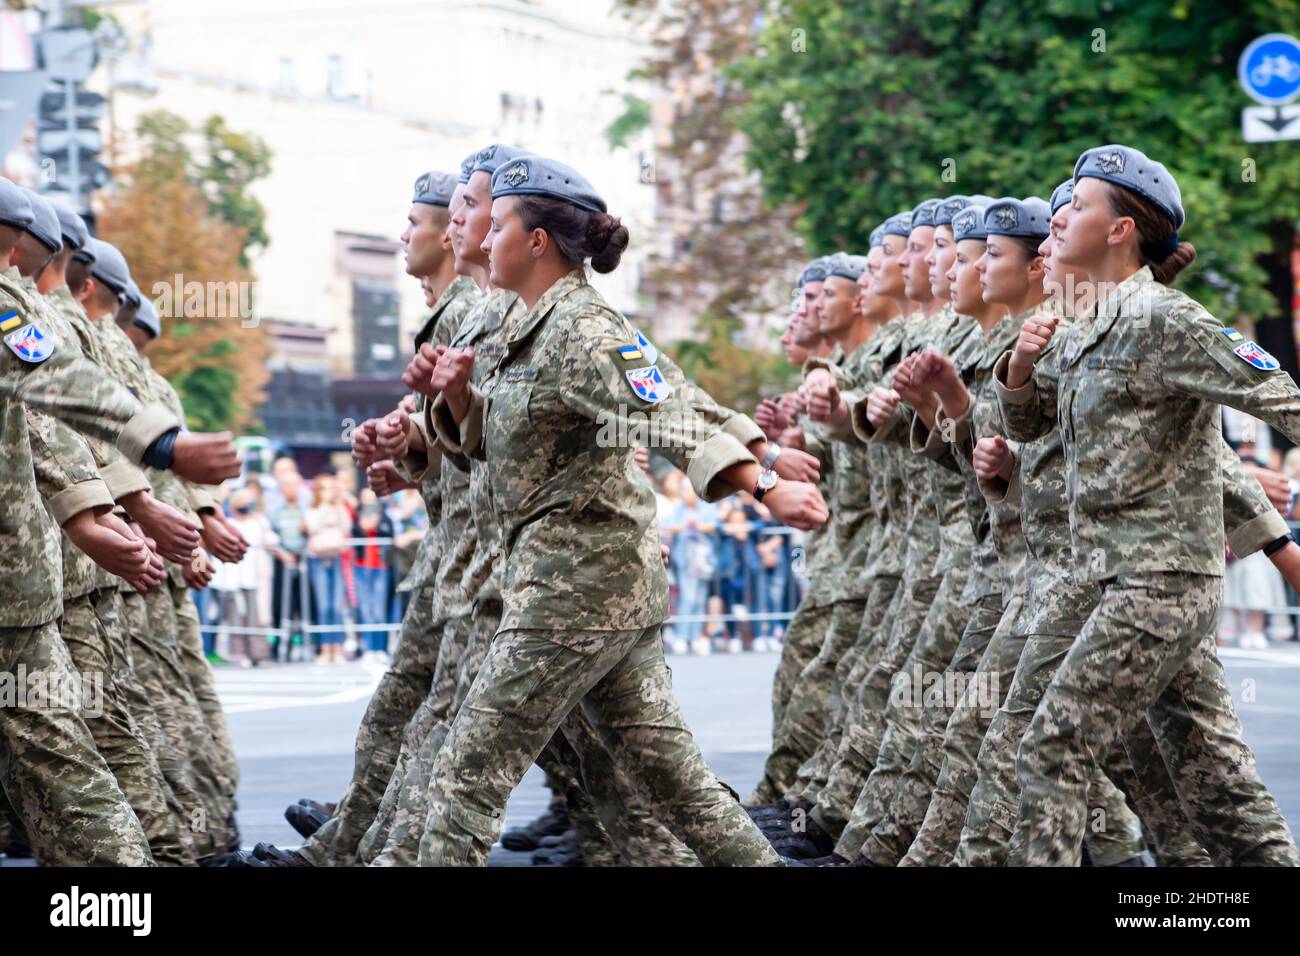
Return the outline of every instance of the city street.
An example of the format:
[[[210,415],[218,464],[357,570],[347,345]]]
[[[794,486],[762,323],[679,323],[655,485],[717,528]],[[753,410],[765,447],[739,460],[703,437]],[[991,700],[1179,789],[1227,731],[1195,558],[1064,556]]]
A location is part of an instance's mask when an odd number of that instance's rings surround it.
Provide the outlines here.
[[[227,710],[242,769],[239,816],[246,848],[264,840],[287,848],[302,842],[283,819],[284,807],[301,797],[336,800],[351,774],[355,733],[370,692],[383,670],[376,666],[351,663],[333,666],[297,665],[255,670],[218,669],[217,685]],[[743,795],[756,783],[770,740],[770,689],[777,653],[670,657],[675,686],[691,726],[711,767]],[[1262,774],[1294,831],[1300,830],[1300,753],[1294,745],[1300,725],[1300,647],[1277,646],[1256,652],[1223,647],[1220,651],[1250,745],[1254,748]],[[524,824],[540,813],[549,797],[539,771],[533,767],[508,803],[506,827]],[[527,855],[504,853],[498,847],[492,862],[501,865],[527,865]]]

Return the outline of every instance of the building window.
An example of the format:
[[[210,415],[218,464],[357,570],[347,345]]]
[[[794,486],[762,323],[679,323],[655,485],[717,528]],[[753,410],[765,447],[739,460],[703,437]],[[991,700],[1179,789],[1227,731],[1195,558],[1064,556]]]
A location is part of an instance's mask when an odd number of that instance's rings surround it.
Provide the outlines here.
[[[391,284],[362,279],[354,279],[352,285],[353,295],[354,369],[356,375],[400,375],[404,368],[400,338],[399,294]]]
[[[344,69],[343,56],[336,54],[330,54],[327,59],[327,70],[326,91],[328,96],[335,99],[345,98],[344,85]]]
[[[279,60],[279,91],[290,95],[296,91],[295,75],[295,64],[293,56],[281,56]]]

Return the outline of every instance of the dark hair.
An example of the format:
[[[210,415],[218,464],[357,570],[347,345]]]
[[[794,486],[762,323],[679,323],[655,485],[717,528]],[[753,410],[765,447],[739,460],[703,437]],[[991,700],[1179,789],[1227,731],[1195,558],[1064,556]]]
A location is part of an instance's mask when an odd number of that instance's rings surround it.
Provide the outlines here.
[[[91,263],[73,258],[68,261],[66,269],[66,278],[67,286],[74,296],[79,296],[84,288],[92,267]]]
[[[1038,250],[1042,240],[1036,237],[1028,236],[1004,236],[1003,238],[1014,240],[1023,252],[1027,262],[1032,262],[1033,259],[1039,256]]]
[[[605,213],[593,212],[548,196],[532,195],[517,195],[517,204],[522,223],[527,230],[540,228],[546,231],[562,257],[576,269],[590,257],[592,268],[598,273],[610,273],[617,267],[630,239],[629,231],[618,218]]]
[[[1172,285],[1181,271],[1196,259],[1196,248],[1190,243],[1181,241],[1172,252],[1160,256],[1161,248],[1175,232],[1173,222],[1152,203],[1132,190],[1107,182],[1110,207],[1116,215],[1133,218],[1139,239],[1139,249],[1144,265],[1149,266],[1155,280],[1166,286]]]

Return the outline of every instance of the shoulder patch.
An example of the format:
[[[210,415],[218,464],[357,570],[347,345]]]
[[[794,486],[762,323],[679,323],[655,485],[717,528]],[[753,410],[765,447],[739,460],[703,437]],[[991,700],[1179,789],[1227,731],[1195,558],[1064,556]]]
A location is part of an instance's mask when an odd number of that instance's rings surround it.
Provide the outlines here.
[[[653,363],[657,361],[658,355],[657,349],[653,345],[639,330],[635,330],[635,344],[645,356],[647,362]]]
[[[21,325],[24,321],[18,315],[17,310],[8,310],[0,314],[0,332],[9,332]]]
[[[56,342],[55,338],[46,332],[34,321],[5,335],[4,343],[19,359],[31,364],[38,364],[46,360],[54,351]]]
[[[1225,328],[1220,331],[1230,342],[1240,342],[1244,340],[1244,336],[1234,328]]]
[[[636,345],[627,345],[618,348],[618,355],[625,361],[634,361],[644,358],[644,353]]]
[[[1270,354],[1253,341],[1249,341],[1242,344],[1233,349],[1234,353],[1248,364],[1263,371],[1275,371],[1280,369],[1280,363]]]
[[[627,370],[625,376],[632,390],[641,400],[651,404],[660,402],[667,398],[672,392],[672,387],[664,378],[657,366],[651,365],[643,367]]]

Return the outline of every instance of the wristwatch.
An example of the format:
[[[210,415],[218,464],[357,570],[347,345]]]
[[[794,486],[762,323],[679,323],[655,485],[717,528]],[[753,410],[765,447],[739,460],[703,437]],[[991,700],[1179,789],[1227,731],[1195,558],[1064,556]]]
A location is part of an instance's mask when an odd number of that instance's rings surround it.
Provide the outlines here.
[[[777,443],[773,442],[769,444],[767,452],[760,463],[762,468],[766,470],[771,470],[783,450]]]
[[[769,468],[765,468],[761,473],[757,481],[757,484],[753,494],[755,501],[761,501],[765,494],[776,485],[778,478],[777,474]]]

